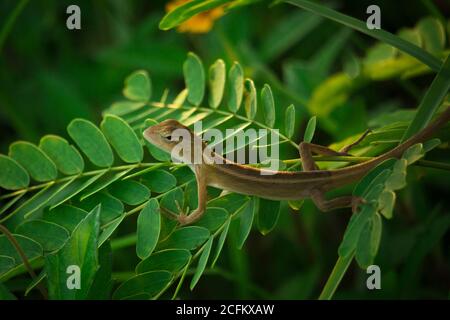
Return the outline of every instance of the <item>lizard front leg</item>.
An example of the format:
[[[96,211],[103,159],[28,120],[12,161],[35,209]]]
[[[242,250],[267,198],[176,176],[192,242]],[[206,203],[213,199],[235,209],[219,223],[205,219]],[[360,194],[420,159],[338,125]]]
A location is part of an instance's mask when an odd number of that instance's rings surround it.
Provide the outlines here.
[[[197,184],[198,198],[198,207],[192,213],[188,215],[181,211],[177,219],[181,225],[185,225],[193,223],[200,219],[203,215],[206,209],[207,197],[207,187],[206,174],[202,169],[201,165],[195,165],[194,170]]]

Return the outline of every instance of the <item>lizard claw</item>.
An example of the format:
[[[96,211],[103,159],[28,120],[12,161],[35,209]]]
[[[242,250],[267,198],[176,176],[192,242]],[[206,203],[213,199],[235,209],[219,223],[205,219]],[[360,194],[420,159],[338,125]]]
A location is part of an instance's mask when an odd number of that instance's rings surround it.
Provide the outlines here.
[[[175,203],[177,207],[179,213],[177,216],[177,221],[182,225],[186,224],[188,219],[189,207],[186,208],[186,211],[183,210],[181,206],[177,200],[175,200]]]

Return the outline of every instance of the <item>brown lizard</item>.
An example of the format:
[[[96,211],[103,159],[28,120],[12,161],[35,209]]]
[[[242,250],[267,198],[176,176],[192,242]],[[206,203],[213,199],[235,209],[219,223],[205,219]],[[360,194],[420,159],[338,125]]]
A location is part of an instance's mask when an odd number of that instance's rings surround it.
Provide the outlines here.
[[[382,162],[390,158],[399,158],[410,146],[429,139],[433,133],[444,126],[450,120],[450,106],[439,117],[421,131],[391,150],[368,161],[339,169],[331,170],[318,170],[311,153],[330,156],[348,155],[348,151],[365,137],[366,133],[357,141],[339,151],[335,151],[324,146],[303,142],[299,144],[299,150],[303,171],[277,171],[263,174],[262,169],[235,163],[215,153],[196,135],[188,128],[175,120],[169,119],[146,129],[143,134],[146,140],[160,148],[170,153],[180,141],[173,141],[172,136],[173,132],[178,129],[185,129],[189,136],[192,150],[194,150],[196,144],[201,146],[202,152],[202,163],[194,163],[193,155],[189,156],[178,155],[189,164],[196,177],[198,192],[198,207],[191,214],[187,215],[179,208],[180,214],[175,216],[182,225],[192,223],[198,220],[205,212],[207,199],[207,186],[212,186],[237,193],[275,200],[298,200],[309,197],[321,211],[329,211],[337,208],[352,207],[354,211],[359,203],[364,200],[354,196],[343,196],[328,200],[325,197],[325,192],[351,183],[360,179],[369,171]]]

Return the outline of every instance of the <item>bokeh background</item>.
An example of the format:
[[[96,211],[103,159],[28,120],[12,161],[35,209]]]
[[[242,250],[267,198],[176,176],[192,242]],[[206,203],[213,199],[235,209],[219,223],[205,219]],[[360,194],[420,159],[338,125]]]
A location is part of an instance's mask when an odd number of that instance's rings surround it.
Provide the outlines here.
[[[314,86],[298,88],[306,80],[304,70],[312,67],[318,53],[329,53],[335,56],[326,70],[327,76],[346,69],[352,57],[363,57],[376,41],[331,22],[285,5],[272,6],[266,1],[238,9],[218,19],[207,33],[191,33],[159,30],[158,25],[166,10],[167,1],[140,1],[102,0],[96,1],[34,0],[28,2],[15,21],[0,50],[0,153],[6,154],[10,143],[16,140],[26,140],[37,143],[42,135],[52,132],[66,137],[65,128],[74,117],[83,117],[99,123],[101,112],[120,98],[124,78],[136,69],[148,69],[153,81],[155,97],[162,95],[165,88],[170,89],[169,96],[173,96],[183,88],[182,65],[188,51],[195,51],[207,65],[222,57],[229,65],[234,60],[240,61],[247,76],[251,76],[260,88],[265,82],[271,84],[280,105],[296,104],[297,108],[311,96]],[[311,203],[307,202],[299,215],[282,215],[275,231],[264,237],[254,230],[243,250],[236,250],[231,238],[215,271],[208,272],[193,292],[182,291],[181,298],[254,298],[297,299],[317,297],[337,258],[337,249],[349,218],[345,211],[319,215]],[[335,298],[448,298],[450,293],[450,240],[448,219],[441,218],[449,211],[449,172],[429,169],[412,168],[408,187],[400,192],[394,220],[383,223],[383,237],[377,262],[382,268],[382,291],[368,291],[365,286],[366,272],[352,264]],[[369,120],[380,111],[389,112],[401,108],[415,108],[434,75],[429,72],[409,80],[392,79],[370,82],[351,96],[341,117],[347,119],[339,130],[321,130],[320,121],[315,139],[324,144],[339,140],[365,129]],[[424,16],[433,16],[444,20],[450,16],[450,3],[444,0],[384,1],[350,1],[336,0],[327,4],[358,19],[366,19],[366,7],[377,3],[382,9],[382,28],[394,32],[404,27],[412,27]],[[133,248],[126,248],[114,254],[114,269],[117,277],[133,268],[137,259]],[[75,3],[81,7],[82,30],[66,29],[66,7]],[[4,24],[19,1],[3,0],[0,4],[0,27]],[[306,111],[299,110],[299,138],[307,120]]]

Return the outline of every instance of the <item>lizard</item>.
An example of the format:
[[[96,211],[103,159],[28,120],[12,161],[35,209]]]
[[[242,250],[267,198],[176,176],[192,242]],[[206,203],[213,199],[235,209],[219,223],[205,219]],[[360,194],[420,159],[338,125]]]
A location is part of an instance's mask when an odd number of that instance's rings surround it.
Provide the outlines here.
[[[188,215],[178,206],[179,214],[168,211],[181,225],[191,224],[200,219],[206,210],[207,194],[207,185],[233,192],[274,200],[300,200],[309,197],[321,211],[326,212],[334,209],[349,207],[355,212],[358,205],[365,200],[352,195],[348,196],[341,196],[331,199],[325,197],[326,192],[357,181],[377,165],[390,158],[400,158],[407,149],[414,144],[426,141],[439,129],[443,127],[450,119],[450,107],[447,107],[434,121],[417,133],[394,148],[368,161],[333,170],[319,170],[314,161],[312,154],[331,156],[348,155],[348,151],[362,140],[368,132],[364,134],[355,142],[337,151],[324,146],[305,142],[299,143],[299,150],[303,171],[285,171],[263,172],[264,168],[258,168],[233,162],[212,151],[204,141],[187,127],[175,120],[168,119],[149,127],[142,132],[145,139],[162,150],[171,153],[180,141],[175,141],[172,134],[178,129],[186,130],[193,150],[197,146],[201,146],[202,161],[198,163],[194,161],[193,155],[180,153],[176,156],[185,163],[188,163],[196,177],[198,196],[198,207]]]

